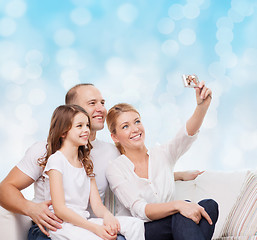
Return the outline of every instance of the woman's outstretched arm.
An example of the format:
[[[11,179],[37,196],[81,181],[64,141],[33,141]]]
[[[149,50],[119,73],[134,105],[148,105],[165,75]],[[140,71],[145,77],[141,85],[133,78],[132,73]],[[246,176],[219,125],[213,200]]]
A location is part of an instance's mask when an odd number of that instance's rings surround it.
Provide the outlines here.
[[[195,110],[193,114],[186,124],[186,128],[189,135],[192,136],[197,133],[201,126],[208,109],[212,98],[212,90],[206,87],[204,81],[200,82],[199,87],[196,87],[195,89],[196,93],[196,97],[197,105]]]

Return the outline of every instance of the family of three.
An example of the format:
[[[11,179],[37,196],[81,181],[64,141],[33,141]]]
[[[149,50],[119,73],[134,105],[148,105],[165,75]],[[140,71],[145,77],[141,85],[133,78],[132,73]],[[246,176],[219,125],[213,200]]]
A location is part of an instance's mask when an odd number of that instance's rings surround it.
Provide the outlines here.
[[[32,220],[32,225],[28,234],[28,240],[59,239],[98,239],[157,240],[172,239],[177,240],[184,239],[191,240],[211,239],[218,216],[218,205],[214,200],[208,199],[203,200],[198,203],[193,203],[186,200],[174,201],[174,180],[191,180],[198,176],[199,171],[191,172],[173,172],[175,163],[190,147],[196,138],[211,101],[211,92],[202,81],[199,86],[195,89],[197,106],[192,116],[178,133],[174,139],[166,144],[147,149],[145,145],[145,131],[138,111],[129,104],[118,104],[112,107],[107,114],[104,100],[99,90],[93,84],[79,84],[70,89],[66,95],[65,105],[57,107],[52,116],[48,137],[46,142],[37,142],[27,150],[24,157],[10,172],[0,185],[0,202],[3,207],[13,212],[29,216]],[[108,184],[121,204],[118,214],[114,217],[103,204],[104,197]],[[105,118],[115,145],[96,139],[96,133],[104,127]],[[20,191],[33,183],[35,195],[33,201],[25,199]]]

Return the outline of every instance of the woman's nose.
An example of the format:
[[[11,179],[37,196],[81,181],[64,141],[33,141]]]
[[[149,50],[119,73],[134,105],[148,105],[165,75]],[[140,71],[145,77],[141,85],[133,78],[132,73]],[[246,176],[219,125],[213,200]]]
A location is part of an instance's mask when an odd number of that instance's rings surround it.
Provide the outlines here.
[[[137,132],[139,130],[137,126],[136,125],[133,129],[133,132]]]

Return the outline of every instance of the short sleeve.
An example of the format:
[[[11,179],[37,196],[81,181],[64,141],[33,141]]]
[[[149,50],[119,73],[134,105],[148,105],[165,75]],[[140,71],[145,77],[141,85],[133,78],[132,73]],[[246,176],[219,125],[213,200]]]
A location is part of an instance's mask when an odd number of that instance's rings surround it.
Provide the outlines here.
[[[46,152],[46,147],[47,143],[45,141],[41,141],[34,144],[26,151],[24,156],[20,162],[16,165],[20,170],[31,178],[35,181],[36,181],[42,176],[43,168],[39,166],[38,161],[38,159],[45,156]]]
[[[65,162],[63,158],[64,158],[62,154],[60,152],[56,152],[56,153],[50,156],[47,162],[46,166],[44,170],[44,176],[47,177],[46,171],[47,173],[50,170],[56,170],[63,174],[64,168],[64,164]]]

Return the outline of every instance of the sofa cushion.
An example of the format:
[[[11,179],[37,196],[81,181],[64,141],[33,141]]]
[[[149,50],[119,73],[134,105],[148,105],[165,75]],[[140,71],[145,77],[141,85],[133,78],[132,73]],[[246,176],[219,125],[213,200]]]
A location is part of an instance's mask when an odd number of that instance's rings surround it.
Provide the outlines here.
[[[242,190],[228,216],[225,224],[222,230],[222,237],[231,237],[229,236],[238,237],[248,237],[255,236],[257,239],[257,172],[250,172],[247,176],[243,186]],[[246,238],[249,239],[251,238]]]
[[[236,201],[240,193],[245,178],[248,172],[246,171],[221,172],[215,171],[205,171],[202,175],[198,176],[195,180],[191,181],[176,181],[176,194],[175,198],[181,200],[189,199],[193,202],[197,202],[203,199],[210,198],[214,199],[218,203],[219,207],[219,217],[217,221],[213,238],[217,238],[220,237],[222,228],[229,213],[233,205]]]
[[[27,238],[27,234],[28,230],[31,225],[31,220],[29,217],[18,214],[12,213],[5,209],[0,206],[0,233],[1,239],[12,240],[26,240]]]

